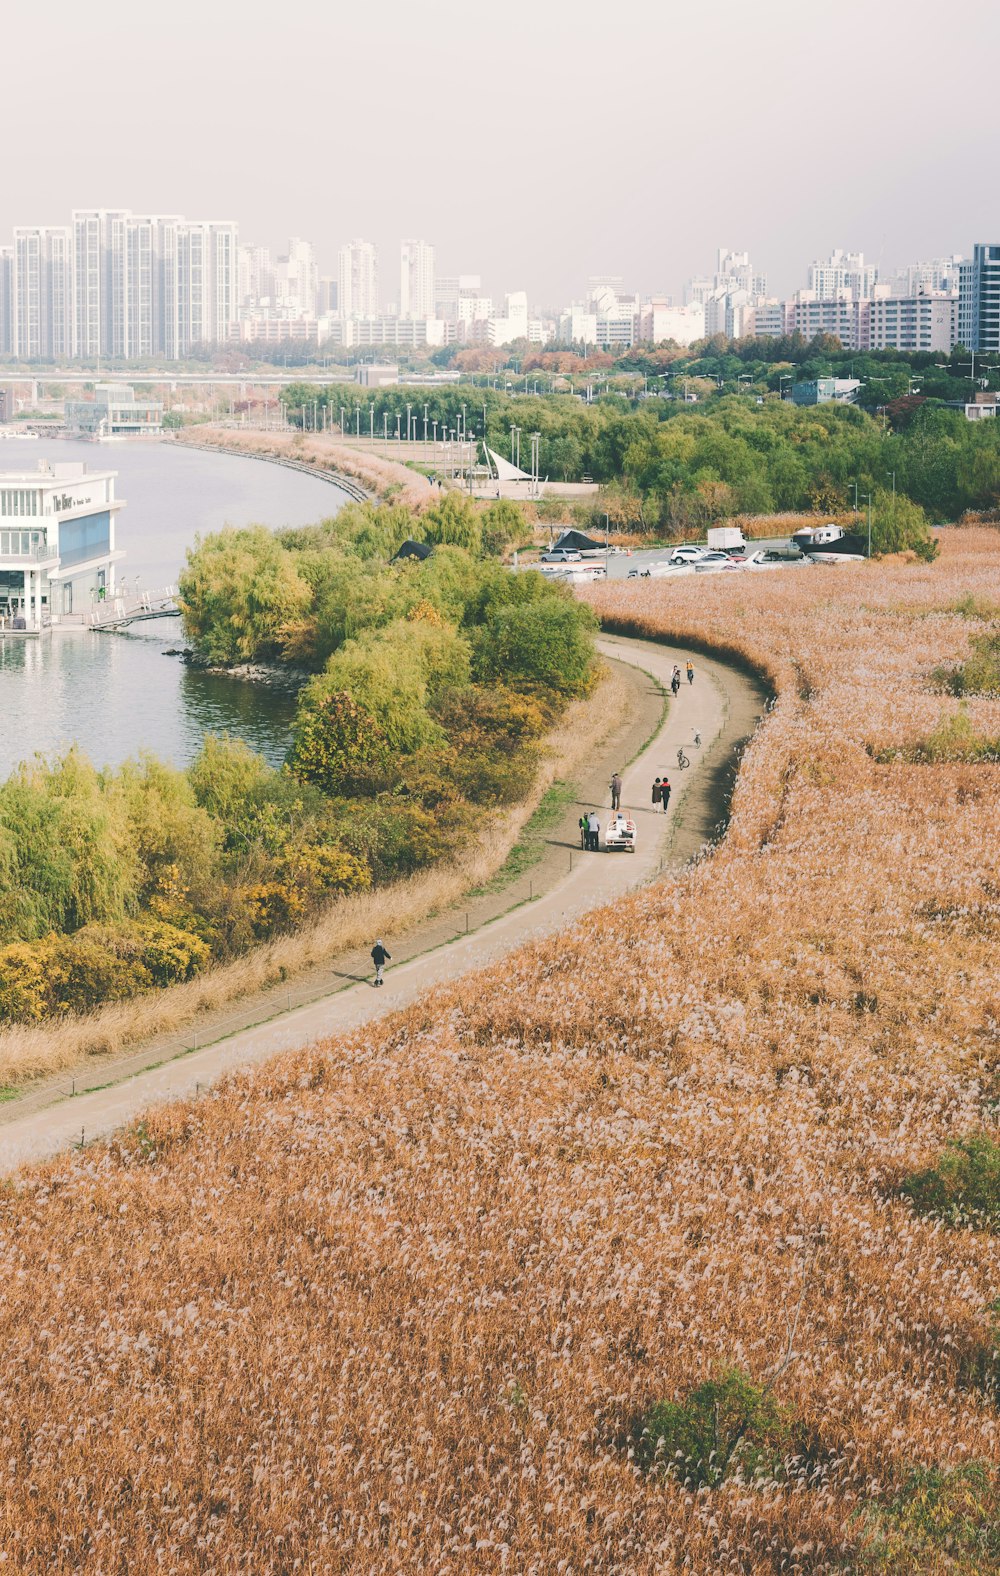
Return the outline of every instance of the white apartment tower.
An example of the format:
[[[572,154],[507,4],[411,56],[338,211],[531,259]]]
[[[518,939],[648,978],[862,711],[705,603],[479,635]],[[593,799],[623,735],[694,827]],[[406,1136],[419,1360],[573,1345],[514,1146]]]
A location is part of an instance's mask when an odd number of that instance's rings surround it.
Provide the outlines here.
[[[238,231],[235,223],[219,221],[183,222],[176,225],[175,298],[167,304],[175,319],[169,335],[177,347],[167,354],[182,356],[195,345],[227,341],[230,324],[238,319]]]
[[[72,355],[73,304],[72,237],[69,227],[38,227],[22,226],[14,229],[11,304],[13,353],[23,360],[67,361]]]
[[[409,239],[401,242],[399,315],[403,318],[432,318],[435,314],[435,274],[434,247],[422,240]]]
[[[0,355],[10,355],[13,351],[13,291],[14,251],[12,247],[0,247]]]
[[[373,243],[359,239],[348,243],[339,250],[339,264],[338,299],[340,316],[345,319],[375,317],[379,316],[379,300],[377,252]]]
[[[809,266],[808,287],[819,301],[836,301],[844,291],[850,291],[855,300],[871,299],[878,279],[878,268],[874,265],[865,263],[863,253],[845,252],[839,249],[832,252],[827,261],[817,260]]]
[[[290,239],[288,255],[278,258],[278,266],[275,276],[275,294],[281,304],[297,312],[301,317],[315,317],[317,312],[318,282],[318,269],[313,244],[296,237]]]

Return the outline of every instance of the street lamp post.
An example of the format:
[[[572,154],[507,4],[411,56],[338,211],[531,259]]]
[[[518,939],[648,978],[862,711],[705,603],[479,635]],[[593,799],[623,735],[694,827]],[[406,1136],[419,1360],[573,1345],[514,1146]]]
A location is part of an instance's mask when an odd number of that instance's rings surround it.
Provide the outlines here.
[[[871,555],[872,527],[872,495],[870,492],[860,496],[867,502],[868,524],[868,539],[867,556],[870,561]]]

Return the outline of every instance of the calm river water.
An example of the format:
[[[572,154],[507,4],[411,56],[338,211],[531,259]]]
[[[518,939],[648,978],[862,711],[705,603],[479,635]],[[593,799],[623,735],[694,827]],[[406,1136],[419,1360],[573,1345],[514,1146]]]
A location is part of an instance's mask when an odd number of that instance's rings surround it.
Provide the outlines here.
[[[116,764],[145,748],[176,765],[185,765],[197,753],[205,733],[230,731],[277,764],[285,756],[294,698],[257,684],[193,671],[164,651],[185,643],[179,619],[137,625],[124,634],[65,633],[34,640],[0,640],[0,778],[35,752],[51,754],[75,742],[99,765]],[[336,513],[346,496],[327,482],[273,464],[156,444],[97,444],[43,439],[36,443],[7,443],[0,446],[0,470],[34,469],[39,459],[85,461],[92,470],[108,468],[118,471],[117,495],[127,503],[118,516],[117,545],[127,551],[117,575],[153,591],[175,582],[193,537],[225,525],[257,522],[273,527],[312,523]]]

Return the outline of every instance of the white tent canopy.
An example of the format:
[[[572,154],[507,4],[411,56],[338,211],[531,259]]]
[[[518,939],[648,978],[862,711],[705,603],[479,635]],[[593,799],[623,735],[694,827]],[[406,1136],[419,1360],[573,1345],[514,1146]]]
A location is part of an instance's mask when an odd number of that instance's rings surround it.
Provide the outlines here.
[[[521,480],[532,481],[533,477],[503,458],[486,446],[486,453],[496,470],[496,477],[498,481],[517,481]]]

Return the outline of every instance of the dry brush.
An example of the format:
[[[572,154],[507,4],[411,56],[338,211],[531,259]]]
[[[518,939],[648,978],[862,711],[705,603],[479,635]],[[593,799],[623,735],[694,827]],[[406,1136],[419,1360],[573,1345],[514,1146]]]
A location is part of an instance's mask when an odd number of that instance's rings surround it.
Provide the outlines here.
[[[998,1462],[997,1398],[988,1362],[989,1305],[1000,1287],[1000,1237],[917,1215],[899,1185],[952,1138],[995,1125],[1000,1093],[1000,885],[996,763],[905,758],[957,703],[934,691],[934,668],[969,651],[968,594],[1000,608],[1000,556],[995,532],[950,533],[940,562],[596,588],[591,602],[621,629],[726,650],[770,675],[778,702],[745,754],[726,840],[690,867],[378,1025],[232,1081],[207,1099],[159,1113],[119,1140],[26,1175],[0,1204],[5,1417],[0,1427],[0,1543],[14,1569],[576,1573],[936,1571],[997,1568],[960,1560],[960,1524],[948,1550],[907,1530],[875,1550],[871,1516],[919,1468]],[[698,1490],[640,1470],[628,1452],[639,1417],[733,1367],[766,1388],[794,1420],[794,1452],[779,1474]],[[1000,737],[1000,699],[967,700],[975,731]]]

